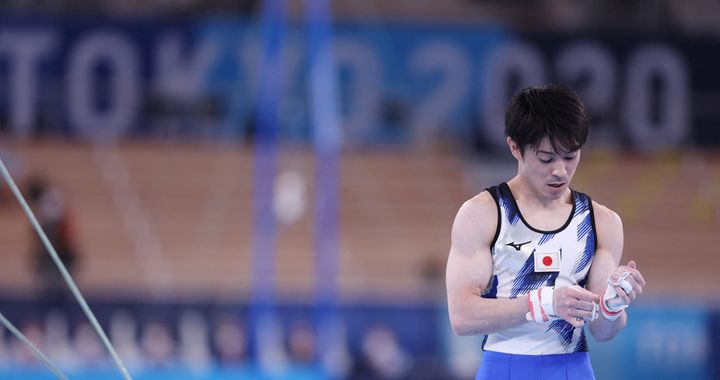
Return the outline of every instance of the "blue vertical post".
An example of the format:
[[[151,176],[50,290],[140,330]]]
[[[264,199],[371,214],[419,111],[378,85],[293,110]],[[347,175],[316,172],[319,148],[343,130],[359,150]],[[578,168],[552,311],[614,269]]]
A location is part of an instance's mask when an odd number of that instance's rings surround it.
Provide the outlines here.
[[[253,231],[251,251],[252,266],[251,295],[251,322],[255,358],[262,368],[268,351],[273,351],[277,331],[272,331],[276,315],[275,308],[275,291],[277,236],[277,224],[273,209],[274,185],[277,168],[278,142],[278,104],[281,96],[282,48],[285,36],[286,20],[286,2],[282,0],[265,0],[263,4],[262,25],[263,48],[259,62],[260,77],[255,115],[256,129],[253,157]]]
[[[315,243],[315,283],[318,336],[318,355],[321,360],[333,350],[333,345],[338,342],[339,322],[337,309],[338,305],[338,284],[337,280],[339,247],[340,166],[342,138],[341,123],[339,113],[336,66],[331,46],[331,15],[328,0],[306,0],[306,15],[308,31],[309,63],[309,85],[311,105],[311,118],[315,158],[315,178],[316,182],[314,239]]]

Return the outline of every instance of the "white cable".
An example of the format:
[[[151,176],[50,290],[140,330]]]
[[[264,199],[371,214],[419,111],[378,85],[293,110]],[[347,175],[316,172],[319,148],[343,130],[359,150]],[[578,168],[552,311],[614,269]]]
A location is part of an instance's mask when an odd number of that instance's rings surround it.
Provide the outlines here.
[[[98,335],[110,354],[117,367],[123,376],[125,380],[132,380],[127,370],[120,360],[106,335],[102,329],[81,293],[53,247],[39,223],[18,188],[7,169],[2,159],[0,157],[0,170],[3,177],[23,209],[40,238],[43,244],[50,255],[79,304]]]
[[[13,334],[30,349],[31,352],[47,366],[49,370],[55,374],[59,379],[64,380],[68,380],[68,378],[63,374],[61,370],[54,365],[40,350],[13,325],[10,321],[6,319],[2,313],[0,313],[0,322]]]

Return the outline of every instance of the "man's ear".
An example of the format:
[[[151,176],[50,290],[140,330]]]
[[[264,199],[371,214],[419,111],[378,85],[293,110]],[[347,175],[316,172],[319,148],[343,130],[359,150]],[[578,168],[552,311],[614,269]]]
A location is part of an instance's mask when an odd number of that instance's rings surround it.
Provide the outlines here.
[[[518,160],[522,160],[523,158],[522,152],[519,147],[517,143],[510,137],[507,137],[506,141],[510,149],[512,155]]]

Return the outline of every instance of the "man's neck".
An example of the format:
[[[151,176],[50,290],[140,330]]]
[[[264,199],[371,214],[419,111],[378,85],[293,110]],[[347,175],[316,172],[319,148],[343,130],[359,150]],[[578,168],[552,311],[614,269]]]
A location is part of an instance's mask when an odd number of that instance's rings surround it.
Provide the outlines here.
[[[519,175],[507,182],[516,200],[532,207],[550,209],[563,206],[571,203],[571,191],[568,189],[560,198],[552,198],[544,197],[527,182],[522,176]]]

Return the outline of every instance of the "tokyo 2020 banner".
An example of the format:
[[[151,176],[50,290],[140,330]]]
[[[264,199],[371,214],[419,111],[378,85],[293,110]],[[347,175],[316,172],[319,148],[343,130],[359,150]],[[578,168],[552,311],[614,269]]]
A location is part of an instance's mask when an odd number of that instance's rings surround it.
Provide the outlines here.
[[[505,102],[517,88],[545,82],[564,82],[575,88],[585,102],[592,119],[593,143],[647,150],[676,150],[690,146],[717,147],[720,143],[720,107],[715,106],[720,96],[720,55],[712,53],[720,48],[716,39],[649,35],[607,35],[519,34],[500,26],[446,26],[411,24],[336,23],[332,40],[338,66],[342,126],[347,144],[407,144],[439,138],[457,138],[480,150],[504,147],[502,132]],[[0,127],[3,136],[23,139],[39,134],[54,134],[87,140],[122,138],[216,140],[242,140],[252,138],[260,71],[261,30],[254,20],[234,18],[209,18],[182,20],[101,21],[86,19],[6,19],[0,20]],[[303,26],[289,25],[282,41],[282,65],[276,74],[283,85],[278,116],[283,139],[309,140],[307,35]]]

